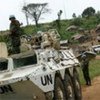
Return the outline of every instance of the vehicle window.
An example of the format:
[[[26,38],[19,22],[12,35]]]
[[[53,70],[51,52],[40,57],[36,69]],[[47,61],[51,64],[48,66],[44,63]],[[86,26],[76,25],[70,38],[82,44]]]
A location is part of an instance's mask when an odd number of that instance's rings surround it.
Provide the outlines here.
[[[0,71],[7,70],[8,62],[8,60],[0,60]]]
[[[100,48],[100,46],[97,47]]]
[[[100,47],[95,47],[95,49],[99,49]]]
[[[14,59],[13,58],[14,63],[14,67],[17,68],[30,65],[37,64],[37,59],[36,55],[32,55],[32,56],[22,58]]]

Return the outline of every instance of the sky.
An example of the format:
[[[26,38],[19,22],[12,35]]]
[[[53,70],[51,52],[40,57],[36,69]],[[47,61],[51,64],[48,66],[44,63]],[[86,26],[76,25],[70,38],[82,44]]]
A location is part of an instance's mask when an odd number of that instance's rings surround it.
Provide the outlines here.
[[[86,9],[88,7],[92,7],[97,11],[95,12],[100,11],[100,0],[0,0],[1,1],[0,6],[0,31],[9,29],[9,23],[10,25],[9,16],[11,15],[15,15],[16,19],[23,23],[23,26],[27,25],[26,24],[26,20],[25,15],[22,11],[22,8],[25,3],[27,4],[32,3],[48,3],[48,8],[52,9],[51,10],[51,13],[47,14],[42,17],[44,18],[39,21],[40,23],[43,22],[49,22],[53,21],[57,19],[57,14],[59,10],[62,10],[63,12],[61,16],[62,19],[68,19],[72,18],[72,14],[74,13],[77,15],[75,16],[81,15],[85,8]],[[33,24],[35,23],[31,20],[29,20],[30,25],[31,24]]]

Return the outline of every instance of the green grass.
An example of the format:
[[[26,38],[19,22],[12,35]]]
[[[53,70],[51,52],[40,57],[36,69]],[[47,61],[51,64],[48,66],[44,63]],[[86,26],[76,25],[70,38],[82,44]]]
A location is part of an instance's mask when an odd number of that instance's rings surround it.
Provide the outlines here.
[[[52,29],[53,28],[58,30],[61,36],[62,41],[63,40],[68,39],[70,40],[73,35],[78,33],[78,31],[72,32],[66,31],[67,28],[71,25],[75,25],[86,30],[94,29],[96,26],[97,25],[99,24],[100,20],[100,18],[96,16],[91,16],[91,17],[87,19],[85,18],[77,17],[76,19],[62,20],[60,22],[60,29],[58,26],[57,22],[55,21],[48,23],[39,24],[39,25],[38,29],[35,25],[30,25],[22,27],[22,29],[23,29],[25,34],[29,34],[29,35],[38,33],[36,32],[39,31],[47,31],[48,29]],[[5,38],[2,39],[0,35],[0,41],[7,41],[7,39]]]
[[[100,60],[92,60],[90,61],[89,70],[91,79],[93,79],[95,77],[100,75]],[[84,81],[83,74],[81,68],[80,69],[80,78],[81,84],[85,84],[85,79]]]

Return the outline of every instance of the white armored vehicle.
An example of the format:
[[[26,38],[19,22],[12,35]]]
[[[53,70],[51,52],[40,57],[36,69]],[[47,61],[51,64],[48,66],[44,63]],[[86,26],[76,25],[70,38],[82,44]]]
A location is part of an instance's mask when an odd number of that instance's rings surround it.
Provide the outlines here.
[[[74,55],[72,51],[73,50],[62,48],[64,49],[56,50],[54,48],[48,47],[44,49],[40,49],[29,51],[24,53],[18,54],[8,57],[1,57],[0,60],[0,100],[82,100],[81,89],[78,73],[78,68],[80,65],[78,61]]]

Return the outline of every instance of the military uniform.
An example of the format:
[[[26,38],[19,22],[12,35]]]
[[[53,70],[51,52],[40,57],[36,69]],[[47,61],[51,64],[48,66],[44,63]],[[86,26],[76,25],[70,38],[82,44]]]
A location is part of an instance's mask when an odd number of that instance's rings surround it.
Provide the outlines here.
[[[12,48],[12,51],[11,51],[13,54],[20,53],[20,43],[21,45],[20,40],[20,36],[22,32],[22,28],[21,30],[19,21],[14,18],[12,19],[14,20],[9,19],[11,20],[10,26],[10,30],[11,34],[10,35]]]
[[[91,85],[91,80],[89,74],[89,61],[86,56],[87,55],[82,55],[82,69],[84,78],[86,82],[86,85]]]

